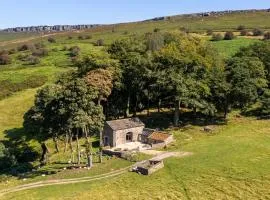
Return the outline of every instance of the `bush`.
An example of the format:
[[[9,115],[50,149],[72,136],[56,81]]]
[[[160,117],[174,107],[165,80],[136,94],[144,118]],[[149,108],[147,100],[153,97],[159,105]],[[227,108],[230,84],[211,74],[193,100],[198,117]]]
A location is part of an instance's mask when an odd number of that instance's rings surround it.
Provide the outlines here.
[[[56,43],[56,42],[55,38],[51,37],[49,37],[48,40],[48,42],[52,43]]]
[[[6,65],[11,63],[11,59],[8,54],[1,54],[0,57],[0,65]]]
[[[13,48],[9,50],[8,53],[10,55],[16,53],[16,49],[14,48]]]
[[[6,80],[0,81],[0,99],[6,98],[16,92],[21,91],[25,89],[32,88],[36,88],[41,86],[45,84],[47,80],[47,77],[45,76],[39,76],[35,75],[37,76],[31,76],[24,81],[22,82],[16,83],[10,82],[12,81]]]
[[[85,39],[92,39],[92,36],[91,35],[87,35],[86,37],[85,35]]]
[[[212,41],[219,41],[223,40],[223,36],[219,33],[215,34],[213,34],[212,39]]]
[[[156,32],[160,32],[160,28],[155,28],[153,32],[158,33]]]
[[[264,34],[263,30],[259,29],[254,29],[253,32],[253,36],[262,36]]]
[[[270,40],[270,32],[266,32],[264,35],[264,40]]]
[[[38,57],[31,55],[29,55],[26,60],[28,65],[35,65],[40,63],[40,59]]]
[[[24,44],[18,47],[18,51],[24,51],[29,50],[33,50],[36,48],[31,44]]]
[[[39,49],[32,52],[32,54],[33,56],[42,57],[48,56],[48,50],[46,49]]]
[[[237,28],[237,30],[241,31],[246,29],[247,28],[243,25],[239,25]]]
[[[100,40],[97,40],[95,45],[98,46],[104,46],[104,40],[102,39],[98,39]]]
[[[22,61],[26,61],[28,56],[27,54],[22,53],[18,55],[17,58],[18,60]]]
[[[62,51],[67,51],[68,49],[68,47],[67,46],[63,46]]]
[[[207,35],[210,36],[213,34],[213,30],[209,29],[208,31],[207,29]]]
[[[74,38],[72,36],[68,36],[69,41],[70,40]]]
[[[79,35],[78,38],[79,40],[83,40],[85,38],[81,35]]]
[[[80,48],[78,46],[74,46],[69,49],[70,51],[70,55],[69,53],[70,57],[74,57],[78,56],[80,52]]]
[[[233,40],[235,37],[233,32],[231,31],[227,31],[229,32],[226,32],[224,36],[224,40]]]
[[[240,33],[241,36],[246,36],[250,33],[246,30],[241,30]]]
[[[34,45],[36,49],[40,49],[45,47],[45,45],[44,44],[40,42],[41,43],[35,43]]]

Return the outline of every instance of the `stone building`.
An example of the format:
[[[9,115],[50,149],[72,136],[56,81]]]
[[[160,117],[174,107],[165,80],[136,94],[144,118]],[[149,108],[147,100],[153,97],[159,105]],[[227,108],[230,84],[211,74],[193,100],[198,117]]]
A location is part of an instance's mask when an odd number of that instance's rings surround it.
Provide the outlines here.
[[[103,132],[103,142],[104,146],[108,146],[113,147],[126,143],[140,141],[141,139],[141,135],[145,126],[138,118],[130,118],[126,119],[122,119],[110,121],[106,121],[105,124]]]
[[[116,147],[123,144],[134,142],[138,142],[151,145],[153,148],[157,147],[157,148],[165,146],[173,141],[173,135],[163,132],[152,129],[147,129],[142,121],[141,122],[139,118],[129,118],[125,119],[122,119],[110,121],[106,121],[104,127],[102,136],[103,140],[103,145],[105,146]]]

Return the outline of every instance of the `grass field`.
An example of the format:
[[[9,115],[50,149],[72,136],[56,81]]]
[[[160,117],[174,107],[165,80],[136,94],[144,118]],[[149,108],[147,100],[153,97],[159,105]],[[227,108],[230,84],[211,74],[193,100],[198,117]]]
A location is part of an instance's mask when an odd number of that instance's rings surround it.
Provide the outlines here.
[[[215,42],[211,42],[211,43],[220,53],[222,57],[228,58],[234,55],[241,47],[245,47],[250,45],[258,41],[257,39],[251,39],[240,37],[236,39],[230,41],[226,40]]]
[[[91,183],[83,183],[39,188],[7,195],[2,199],[20,199],[24,198],[31,199],[86,199],[91,196],[91,199],[270,199],[270,137],[269,137],[270,125],[269,121],[259,120],[252,118],[236,118],[232,114],[227,125],[216,126],[214,132],[208,135],[201,130],[201,127],[194,126],[190,127],[186,130],[173,131],[176,141],[173,145],[168,148],[169,151],[189,151],[194,153],[194,155],[186,158],[170,158],[165,161],[165,168],[150,176],[143,176],[132,173],[127,173],[121,176]]]
[[[187,129],[170,131],[176,139],[175,143],[168,147],[166,151],[185,151],[194,152],[193,156],[182,158],[170,158],[165,161],[165,168],[150,176],[143,176],[128,172],[121,176],[89,183],[82,183],[40,188],[6,195],[1,199],[112,199],[225,199],[270,199],[270,123],[266,120],[258,120],[254,118],[240,117],[235,117],[236,113],[232,113],[227,125],[216,125],[213,133],[207,134],[202,131],[200,126],[191,126]],[[48,43],[46,38],[36,38],[32,40],[35,34],[0,34],[0,49],[15,47],[31,37],[31,42],[43,41],[49,50],[49,55],[41,59],[40,64],[31,67],[16,59],[20,53],[12,54],[13,64],[0,68],[0,81],[7,80],[18,83],[34,75],[42,75],[48,77],[48,83],[53,82],[60,73],[73,69],[67,50],[63,50],[64,45],[68,48],[75,45],[80,47],[82,55],[100,52],[104,47],[95,47],[92,43],[99,39],[104,39],[105,44],[110,44],[113,40],[130,36],[134,34],[142,34],[152,31],[156,28],[160,28],[162,32],[173,30],[178,30],[183,27],[195,32],[204,32],[208,29],[219,31],[235,30],[239,25],[244,25],[250,30],[256,27],[266,30],[270,30],[270,13],[264,12],[230,14],[222,16],[194,17],[173,16],[170,20],[133,23],[115,25],[112,33],[113,26],[100,27],[78,33],[72,32],[55,34],[56,43]],[[6,131],[22,127],[23,115],[33,104],[37,88],[18,92],[0,102],[0,141],[6,139]],[[132,162],[116,159],[110,159],[101,164],[95,164],[94,168],[88,171],[83,170],[73,171],[63,171],[45,177],[37,176],[24,181],[13,177],[9,181],[0,183],[0,189],[35,181],[64,178],[90,176],[105,173],[128,166]],[[241,47],[249,45],[259,40],[239,37],[235,40],[227,41],[211,42],[224,57],[228,58],[237,52]],[[56,171],[64,166],[55,163],[39,170],[40,174],[44,171]],[[51,160],[68,160],[61,154],[54,154]],[[77,39],[80,34],[91,35],[92,39],[81,40]],[[67,39],[70,34],[73,39]],[[16,39],[16,44],[12,41]]]

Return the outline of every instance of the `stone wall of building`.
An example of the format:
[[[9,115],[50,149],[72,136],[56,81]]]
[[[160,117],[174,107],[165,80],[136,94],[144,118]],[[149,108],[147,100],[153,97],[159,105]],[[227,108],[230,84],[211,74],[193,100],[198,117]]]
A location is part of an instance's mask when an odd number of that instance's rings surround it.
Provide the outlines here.
[[[142,132],[144,128],[144,126],[140,126],[142,127],[137,127],[128,129],[120,130],[116,131],[114,135],[115,135],[115,146],[122,144],[125,144],[126,142],[126,134],[130,132],[132,133],[132,141],[138,141],[139,139],[139,135],[143,133]]]

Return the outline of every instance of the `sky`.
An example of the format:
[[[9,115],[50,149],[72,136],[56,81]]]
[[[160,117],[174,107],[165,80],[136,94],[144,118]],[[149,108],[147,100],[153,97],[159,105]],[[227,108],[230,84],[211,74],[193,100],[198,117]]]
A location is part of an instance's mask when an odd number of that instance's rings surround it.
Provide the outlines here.
[[[270,8],[270,0],[0,0],[0,29],[11,27],[36,25],[81,24],[108,24],[143,20],[161,16],[165,16],[188,13],[192,13],[210,11],[249,9],[263,9]]]

